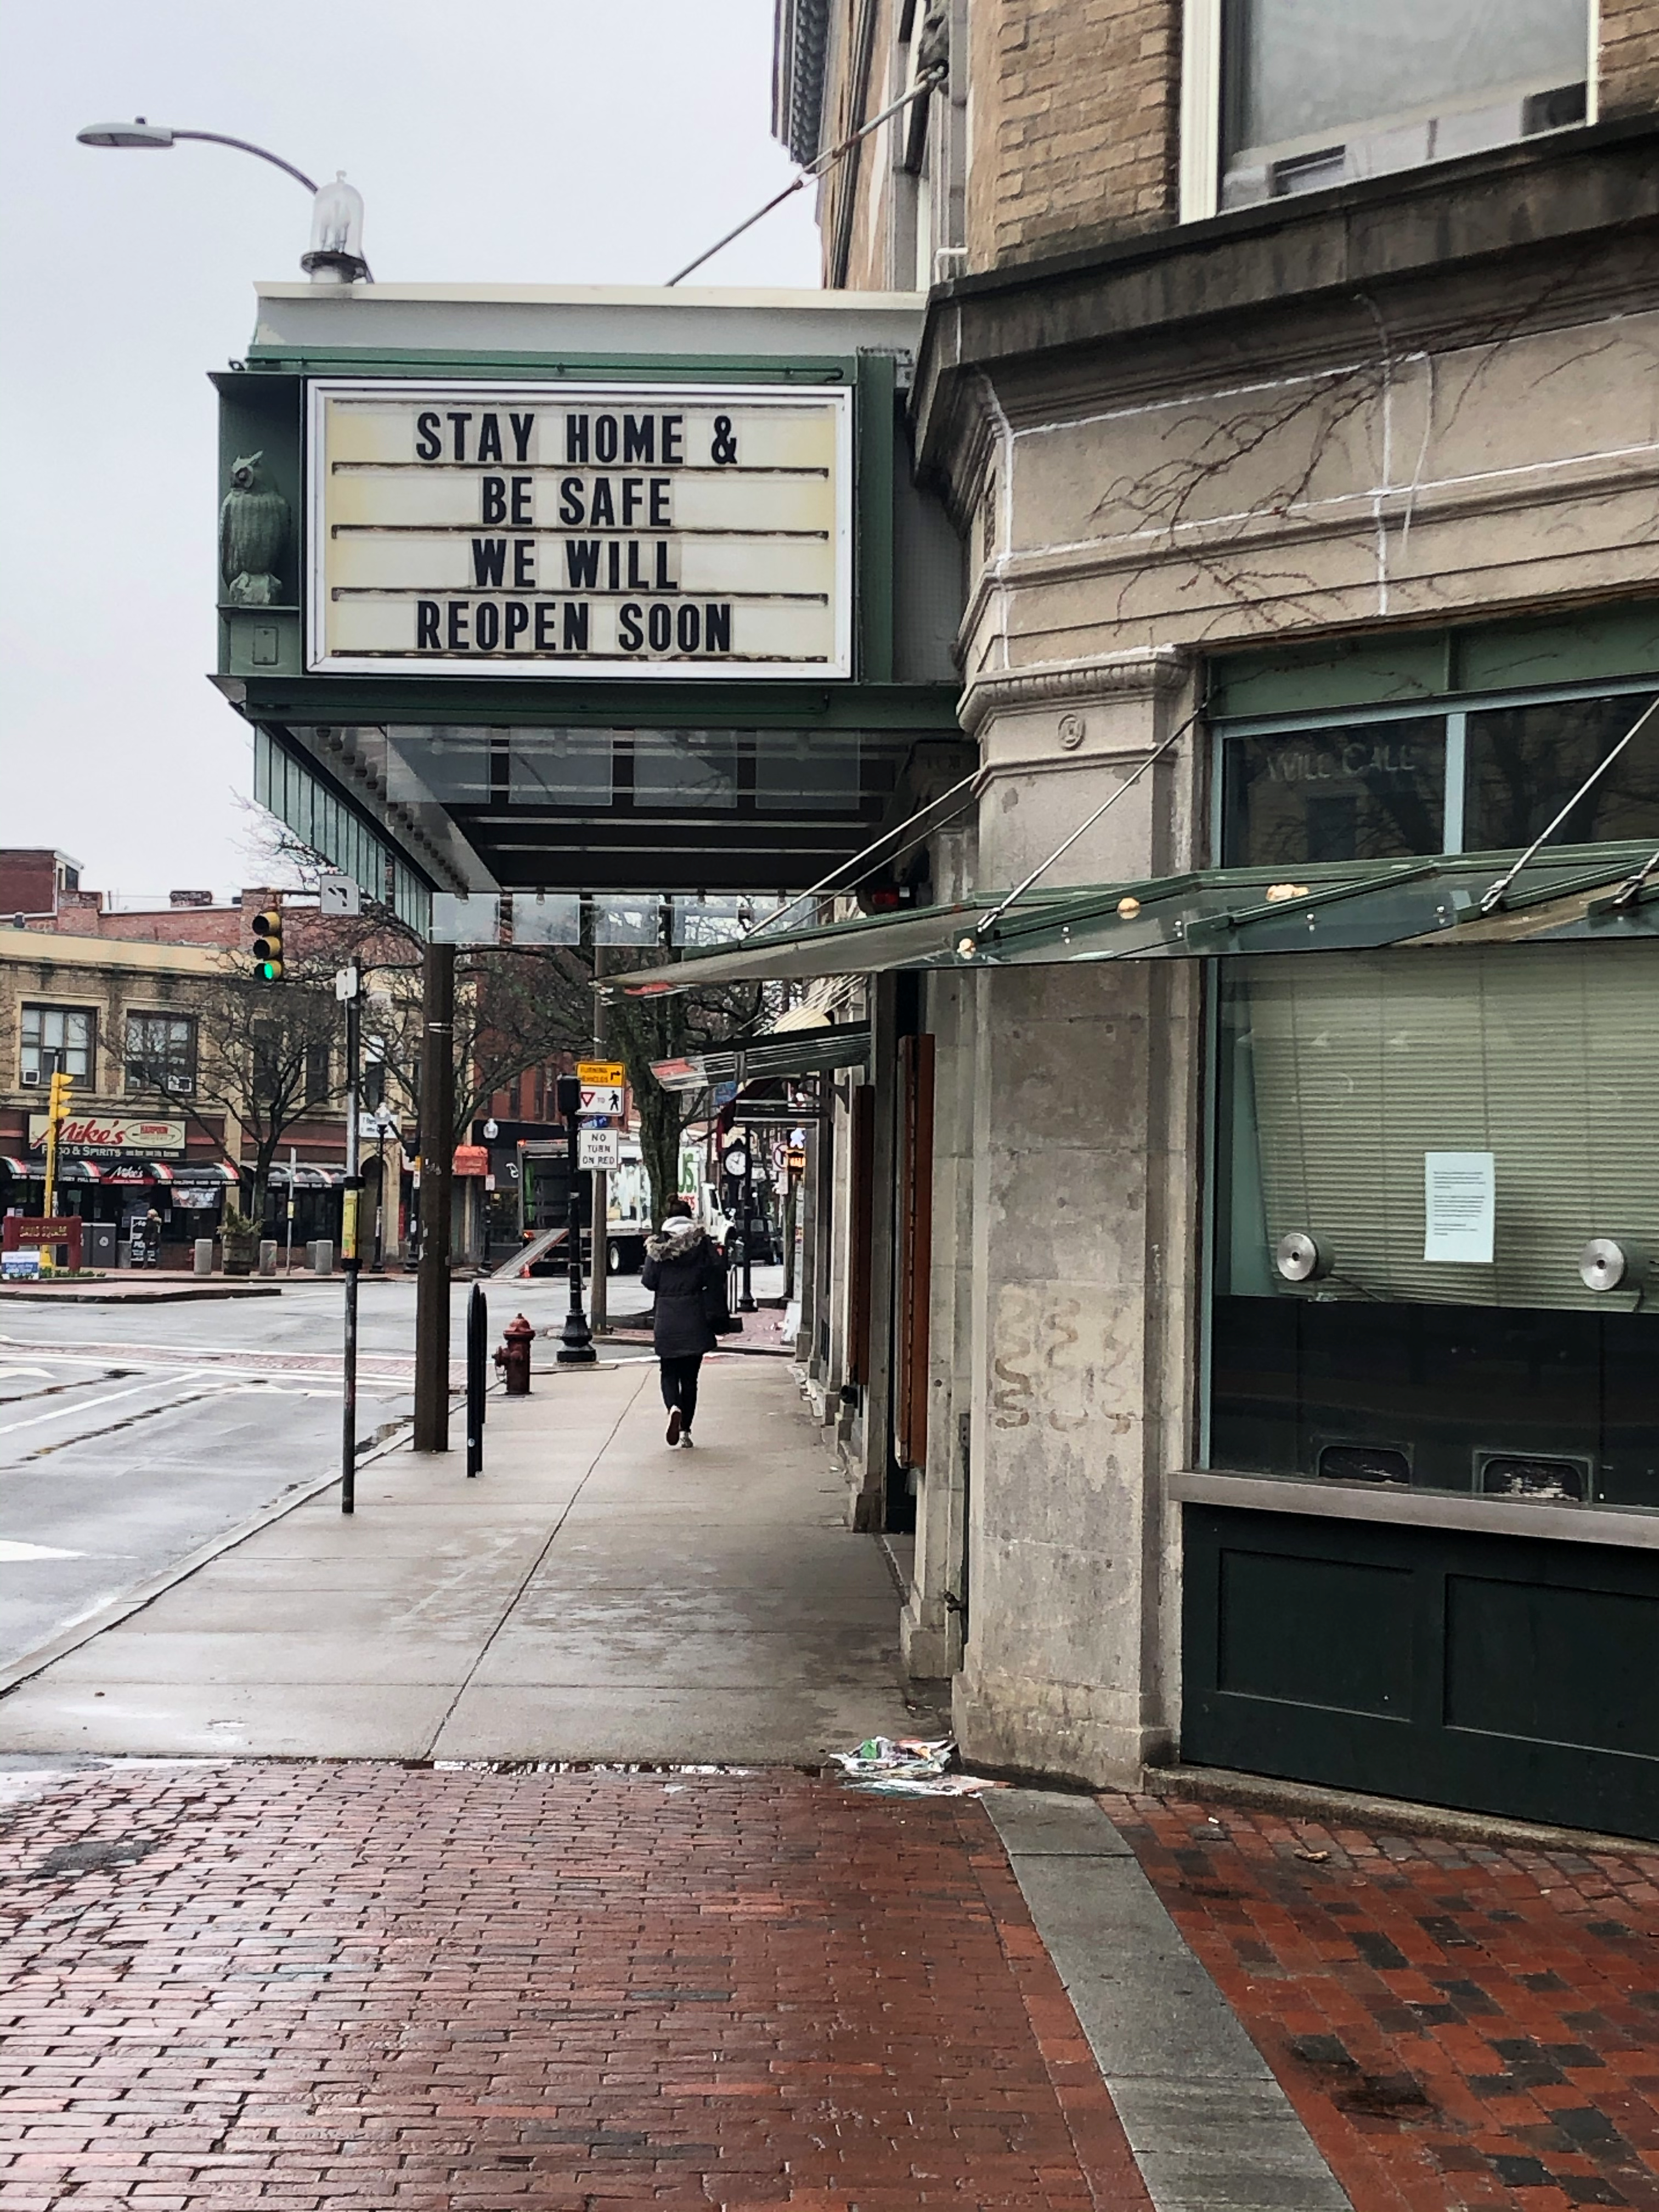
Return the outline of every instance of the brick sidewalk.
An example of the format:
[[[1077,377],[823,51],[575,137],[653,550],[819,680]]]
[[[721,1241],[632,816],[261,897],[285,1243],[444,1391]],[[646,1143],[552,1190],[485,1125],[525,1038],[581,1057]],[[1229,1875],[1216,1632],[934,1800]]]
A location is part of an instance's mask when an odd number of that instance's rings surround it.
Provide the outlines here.
[[[1099,1801],[1133,1846],[1170,1914],[1237,2011],[1360,2212],[1445,2212],[1474,2207],[1552,2212],[1584,2204],[1659,2207],[1659,1856],[1495,1848],[1297,1821],[1224,1807],[1110,1795]]]
[[[0,1835],[1,2205],[9,2212],[121,2207],[520,2212],[907,2212],[929,2204],[1036,2212],[1146,2212],[1150,2200],[983,1810],[970,1802],[869,1799],[783,1769],[738,1776],[568,1774],[252,1762],[101,1768],[21,1807]]]

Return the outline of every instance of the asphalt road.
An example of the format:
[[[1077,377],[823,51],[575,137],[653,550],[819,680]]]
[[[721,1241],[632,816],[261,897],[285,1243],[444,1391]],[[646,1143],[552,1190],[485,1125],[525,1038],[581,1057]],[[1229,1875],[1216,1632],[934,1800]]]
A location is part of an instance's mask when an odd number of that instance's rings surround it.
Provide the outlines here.
[[[0,1302],[0,1666],[18,1659],[291,1491],[338,1468],[342,1448],[341,1384],[342,1283],[338,1280],[287,1286],[279,1297],[131,1307]],[[360,1300],[359,1443],[411,1414],[415,1291],[412,1279],[363,1278]],[[491,1346],[517,1310],[542,1330],[563,1320],[568,1286],[545,1279],[488,1284]],[[619,1319],[646,1304],[636,1279],[611,1279],[611,1313]],[[459,1386],[467,1285],[455,1285],[452,1378]],[[553,1346],[538,1344],[536,1364],[552,1361]],[[458,1422],[451,1437],[459,1473],[461,1440]]]

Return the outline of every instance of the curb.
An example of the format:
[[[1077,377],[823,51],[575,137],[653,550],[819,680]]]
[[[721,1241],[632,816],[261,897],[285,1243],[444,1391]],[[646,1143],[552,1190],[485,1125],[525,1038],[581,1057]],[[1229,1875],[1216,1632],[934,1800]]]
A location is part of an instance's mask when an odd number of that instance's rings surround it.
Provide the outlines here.
[[[303,1485],[225,1531],[20,1659],[0,1668],[0,1700],[49,1666],[145,1607],[208,1564],[341,1482],[338,1470]],[[358,1457],[358,1471],[397,1449],[412,1425],[412,1415],[386,1425],[395,1431]]]
[[[1650,1856],[1659,1853],[1659,1842],[1543,1824],[1227,1770],[1178,1765],[1144,1769],[1141,1788],[1149,1796],[1216,1803],[1367,1829],[1429,1834],[1449,1840],[1511,1847]]]
[[[721,1340],[707,1357],[710,1358],[729,1353],[773,1358],[793,1358],[793,1352],[782,1346],[772,1346]],[[646,1334],[627,1334],[621,1332],[607,1332],[604,1337],[598,1337],[593,1340],[652,1352],[652,1340]]]
[[[181,1303],[282,1295],[281,1284],[253,1283],[210,1286],[183,1285],[164,1288],[160,1286],[137,1291],[53,1290],[13,1287],[0,1292],[0,1310],[8,1301],[49,1305],[74,1304],[120,1306]]]

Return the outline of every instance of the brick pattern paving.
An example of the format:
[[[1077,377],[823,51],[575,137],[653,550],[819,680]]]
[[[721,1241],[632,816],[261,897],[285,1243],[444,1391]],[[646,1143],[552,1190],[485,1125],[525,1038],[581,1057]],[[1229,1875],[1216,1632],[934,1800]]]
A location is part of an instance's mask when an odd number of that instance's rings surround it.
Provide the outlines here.
[[[473,2212],[910,2212],[925,2206],[1144,2212],[1149,2204],[1108,2100],[982,1809],[970,1803],[869,1799],[787,1771],[705,1778],[244,1763],[102,1769],[20,1808],[0,1835],[0,2205],[7,2212],[107,2208],[415,2208]]]
[[[1474,2207],[1547,2212],[1584,2204],[1659,2208],[1659,1857],[1490,1848],[1153,1798],[1108,1796],[1100,1801],[1126,1835],[1182,1931],[1228,1996],[1360,2212],[1444,2212]]]

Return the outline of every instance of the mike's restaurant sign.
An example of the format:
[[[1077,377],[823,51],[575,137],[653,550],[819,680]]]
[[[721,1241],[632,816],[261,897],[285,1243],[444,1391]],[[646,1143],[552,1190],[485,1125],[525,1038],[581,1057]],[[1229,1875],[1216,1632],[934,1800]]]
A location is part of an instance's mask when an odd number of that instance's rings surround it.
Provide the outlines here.
[[[62,1156],[88,1158],[162,1158],[183,1157],[185,1148],[186,1128],[185,1119],[70,1114],[59,1125],[58,1150]],[[42,1114],[29,1115],[28,1139],[32,1152],[45,1152],[50,1117]]]
[[[526,675],[584,675],[849,678],[852,672],[852,435],[850,393],[775,387],[318,380],[309,386],[309,668],[318,672],[476,673],[486,665]]]

